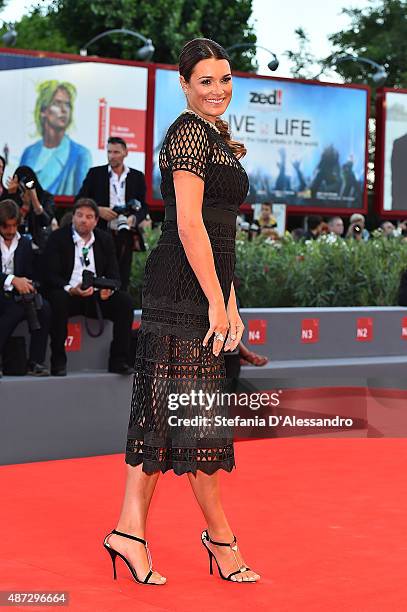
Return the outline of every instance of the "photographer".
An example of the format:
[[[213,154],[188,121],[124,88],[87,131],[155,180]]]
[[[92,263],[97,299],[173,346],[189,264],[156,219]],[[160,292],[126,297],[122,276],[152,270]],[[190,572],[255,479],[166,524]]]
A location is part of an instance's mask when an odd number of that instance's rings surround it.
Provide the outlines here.
[[[307,224],[308,228],[303,237],[304,240],[315,240],[321,235],[323,226],[323,218],[319,215],[309,215],[307,219]]]
[[[275,218],[272,213],[272,204],[269,202],[263,202],[261,205],[261,209],[259,218],[254,222],[254,226],[258,226],[254,230],[253,237],[260,235],[266,236],[274,240],[279,239],[277,228],[277,222]]]
[[[78,194],[77,199],[85,197],[91,198],[97,202],[100,216],[98,227],[109,231],[113,234],[123,291],[127,289],[129,283],[133,251],[144,251],[143,231],[146,226],[151,225],[145,200],[146,187],[144,173],[128,167],[123,163],[128,153],[126,142],[122,138],[110,136],[107,147],[108,165],[91,168],[88,173]]]
[[[33,255],[30,242],[27,238],[21,236],[17,230],[20,219],[20,212],[14,201],[8,199],[0,202],[0,235],[1,257],[0,292],[0,359],[3,352],[5,343],[20,321],[28,319],[31,336],[28,374],[36,376],[48,376],[49,372],[44,365],[50,318],[50,309],[48,303],[39,296],[32,280],[32,261]]]
[[[90,273],[101,279],[102,286],[120,286],[120,277],[112,238],[105,232],[96,228],[100,212],[95,202],[88,198],[81,198],[74,205],[72,223],[52,233],[47,243],[44,260],[45,266],[45,287],[52,311],[51,340],[51,374],[55,376],[66,376],[66,355],[64,346],[67,335],[67,325],[69,317],[81,314],[96,319],[99,311],[103,317],[113,321],[113,340],[111,344],[109,363],[109,371],[126,375],[134,372],[128,364],[133,313],[131,298],[127,293],[106,288],[99,289],[92,285],[85,289],[82,284],[84,272],[89,277]]]
[[[337,238],[341,238],[343,236],[344,230],[344,223],[341,217],[339,216],[334,216],[328,219],[328,227],[329,233],[337,237]]]
[[[346,234],[346,238],[352,238],[356,240],[368,240],[370,236],[368,231],[365,227],[365,217],[361,214],[355,213],[350,216],[350,224],[347,230]]]
[[[9,197],[14,200],[20,209],[20,215],[21,219],[19,229],[20,233],[25,235],[32,240],[32,247],[35,257],[33,261],[34,269],[34,278],[41,281],[42,269],[42,264],[39,256],[43,254],[48,237],[52,230],[51,223],[55,214],[54,198],[51,194],[43,189],[34,171],[29,166],[21,166],[16,169],[13,177],[9,180],[7,186]]]
[[[392,238],[396,236],[395,231],[396,229],[392,222],[387,220],[380,223],[380,229],[384,238]]]
[[[398,223],[398,226],[395,232],[397,235],[401,236],[401,241],[406,243],[407,239],[407,220],[403,220]]]

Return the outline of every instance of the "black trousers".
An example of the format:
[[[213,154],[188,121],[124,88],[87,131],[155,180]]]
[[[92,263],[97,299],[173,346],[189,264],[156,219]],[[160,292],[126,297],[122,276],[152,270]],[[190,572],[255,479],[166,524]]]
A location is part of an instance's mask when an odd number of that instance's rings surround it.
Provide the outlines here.
[[[123,230],[113,234],[113,236],[119,268],[121,283],[121,288],[123,291],[127,291],[130,278],[133,250],[133,242],[132,231]]]
[[[2,353],[6,342],[20,322],[26,319],[26,310],[23,304],[15,302],[11,294],[4,292],[0,292],[0,357]],[[51,311],[49,303],[44,299],[42,308],[37,313],[38,320],[41,326],[41,329],[31,332],[31,336],[29,352],[29,360],[37,363],[44,364],[51,318]]]
[[[47,298],[50,303],[52,312],[51,333],[51,369],[65,368],[66,364],[65,342],[67,335],[67,327],[69,317],[81,314],[91,318],[97,318],[95,299],[99,301],[103,318],[111,320],[113,324],[113,338],[110,349],[109,367],[116,367],[129,362],[131,331],[133,319],[133,306],[131,296],[124,291],[115,292],[108,300],[101,300],[98,294],[85,298],[70,295],[63,289],[47,291]]]

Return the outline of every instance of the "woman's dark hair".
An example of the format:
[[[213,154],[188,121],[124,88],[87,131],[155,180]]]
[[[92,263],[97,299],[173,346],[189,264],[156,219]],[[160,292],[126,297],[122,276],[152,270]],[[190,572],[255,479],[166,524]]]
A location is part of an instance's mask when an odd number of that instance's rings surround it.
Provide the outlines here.
[[[184,77],[185,81],[189,82],[193,71],[197,63],[203,60],[213,58],[219,60],[226,60],[231,63],[230,57],[222,46],[210,39],[204,38],[195,38],[184,45],[179,57],[179,74]],[[243,143],[232,140],[228,123],[218,117],[216,120],[215,125],[219,130],[222,136],[232,150],[235,156],[239,158],[243,157],[247,152]]]
[[[20,209],[14,201],[10,199],[6,199],[0,202],[0,226],[4,226],[7,221],[11,220],[16,219],[18,224],[20,221]]]
[[[19,166],[15,171],[14,175],[17,176],[18,180],[26,183],[30,181],[34,181],[34,186],[37,192],[38,197],[41,201],[42,195],[43,197],[44,190],[40,183],[38,178],[36,174],[32,168],[28,166]]]

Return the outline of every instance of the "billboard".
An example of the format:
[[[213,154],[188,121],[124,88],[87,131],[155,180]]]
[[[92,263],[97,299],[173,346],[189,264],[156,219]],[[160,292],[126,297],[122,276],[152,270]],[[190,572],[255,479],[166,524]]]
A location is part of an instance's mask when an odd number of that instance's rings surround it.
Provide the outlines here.
[[[1,98],[0,106],[3,119],[0,135],[0,153],[7,158],[6,176],[11,175],[17,166],[28,165],[34,169],[44,189],[58,196],[72,196],[77,194],[90,167],[107,163],[106,152],[106,141],[109,136],[120,136],[127,141],[129,153],[125,163],[145,172],[145,146],[148,69],[143,67],[91,62],[73,62],[68,64],[24,68],[0,71],[0,87],[9,93]]]
[[[247,201],[253,203],[269,200],[286,204],[292,209],[322,210],[333,209],[365,209],[365,196],[368,88],[361,86],[352,87],[272,78],[235,75],[233,79],[233,98],[223,118],[228,121],[234,139],[244,142],[248,152],[241,162],[250,176],[250,190]],[[153,139],[153,197],[160,199],[160,175],[158,165],[158,154],[168,127],[186,106],[185,98],[180,87],[177,71],[161,68],[156,70]]]
[[[383,89],[378,95],[378,116],[381,120],[378,124],[378,154],[376,162],[376,175],[380,186],[378,191],[381,196],[382,214],[388,212],[407,211],[407,175],[406,170],[407,148],[407,90],[389,90]]]

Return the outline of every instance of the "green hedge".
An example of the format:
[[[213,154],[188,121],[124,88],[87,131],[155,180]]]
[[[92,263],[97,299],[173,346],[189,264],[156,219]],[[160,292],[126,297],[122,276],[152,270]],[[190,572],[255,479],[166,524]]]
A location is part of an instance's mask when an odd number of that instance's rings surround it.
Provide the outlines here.
[[[401,272],[407,268],[407,243],[400,238],[385,239],[379,236],[366,242],[340,239],[332,242],[330,238],[306,242],[294,242],[289,235],[279,243],[270,244],[263,237],[249,243],[243,235],[238,235],[236,243],[237,262],[235,271],[241,282],[238,292],[242,307],[298,307],[373,306],[396,305]],[[136,254],[132,271],[131,288],[137,307],[141,307],[141,289],[145,263],[149,252]],[[151,250],[157,242],[160,232],[157,228],[148,232],[146,238]]]

